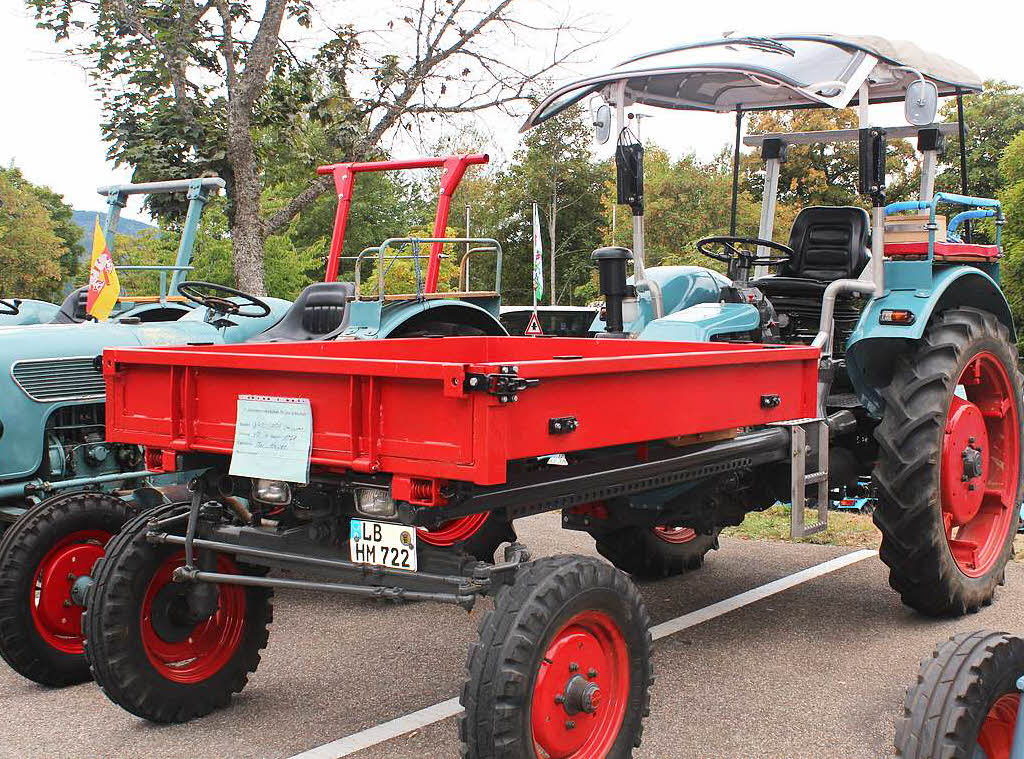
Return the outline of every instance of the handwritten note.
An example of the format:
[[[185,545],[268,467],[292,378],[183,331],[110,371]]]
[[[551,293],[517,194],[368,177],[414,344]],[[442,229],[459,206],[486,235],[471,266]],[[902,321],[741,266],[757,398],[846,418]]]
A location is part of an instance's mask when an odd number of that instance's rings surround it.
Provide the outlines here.
[[[237,402],[237,417],[232,456],[229,471],[231,475],[278,480],[308,484],[309,464],[312,440],[312,414],[309,399],[245,395],[239,395]]]

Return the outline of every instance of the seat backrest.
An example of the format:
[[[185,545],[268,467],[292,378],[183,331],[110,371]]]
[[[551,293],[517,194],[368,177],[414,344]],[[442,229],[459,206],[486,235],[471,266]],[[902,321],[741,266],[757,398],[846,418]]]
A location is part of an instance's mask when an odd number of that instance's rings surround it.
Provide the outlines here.
[[[251,342],[266,342],[328,339],[348,325],[348,305],[355,295],[354,284],[345,282],[331,282],[308,285],[303,290],[281,320],[276,325],[260,335],[252,338]]]
[[[72,291],[67,295],[60,308],[50,323],[61,324],[79,323],[85,321],[88,317],[87,311],[88,287],[82,286]]]
[[[829,282],[843,278],[855,278],[860,274],[868,259],[868,242],[870,231],[870,220],[867,212],[860,207],[845,206],[841,207],[809,207],[801,210],[793,224],[789,244],[795,253],[794,257],[780,269],[780,276],[794,277]]]

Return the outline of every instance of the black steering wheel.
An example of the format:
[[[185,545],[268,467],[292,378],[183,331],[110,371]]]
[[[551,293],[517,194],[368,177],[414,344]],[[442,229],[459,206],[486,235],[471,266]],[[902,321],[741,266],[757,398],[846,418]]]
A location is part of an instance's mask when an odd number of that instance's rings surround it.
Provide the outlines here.
[[[731,275],[734,268],[744,270],[757,266],[773,267],[789,262],[795,254],[792,247],[766,239],[731,236],[712,236],[703,238],[696,243],[698,252],[714,260],[729,264]],[[785,254],[780,256],[759,256],[756,251],[758,247],[770,248]],[[716,252],[711,249],[715,246],[720,246],[723,252]],[[754,247],[753,251],[744,249],[738,246]]]
[[[270,306],[260,299],[236,289],[219,284],[201,281],[186,281],[178,285],[178,293],[189,301],[207,308],[211,311],[222,316],[234,316],[252,318],[258,318],[270,314],[271,310]],[[230,298],[241,298],[244,303],[238,303]],[[249,306],[253,307],[257,310],[243,310]]]
[[[16,315],[20,313],[20,303],[17,299],[9,300],[0,298],[0,315]]]

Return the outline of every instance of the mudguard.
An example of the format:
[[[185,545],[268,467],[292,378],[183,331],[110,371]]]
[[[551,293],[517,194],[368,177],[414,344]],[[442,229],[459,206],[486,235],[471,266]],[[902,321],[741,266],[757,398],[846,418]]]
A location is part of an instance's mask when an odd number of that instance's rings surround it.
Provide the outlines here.
[[[922,336],[933,314],[951,307],[970,306],[993,313],[1010,331],[1011,339],[1017,340],[1009,305],[997,281],[998,269],[991,265],[991,273],[975,266],[932,267],[930,261],[886,263],[886,283],[890,288],[883,297],[870,299],[846,345],[847,370],[854,388],[871,416],[880,417],[885,408],[879,389],[888,385],[896,357],[910,349],[910,344]],[[914,323],[907,325],[882,325],[879,320],[882,310],[907,309],[915,315]]]
[[[392,302],[375,300],[353,301],[349,306],[349,325],[341,336],[357,339],[381,339],[386,338],[408,326],[415,320],[438,321],[472,325],[480,329],[486,334],[500,336],[508,334],[497,318],[500,309],[499,298],[483,296],[468,296],[463,299],[400,300]]]

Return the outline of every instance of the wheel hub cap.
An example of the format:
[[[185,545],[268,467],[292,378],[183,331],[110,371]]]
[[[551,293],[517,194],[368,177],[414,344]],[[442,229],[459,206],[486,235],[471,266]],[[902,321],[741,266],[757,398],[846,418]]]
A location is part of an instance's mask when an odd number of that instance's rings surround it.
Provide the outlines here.
[[[625,642],[615,622],[603,613],[587,611],[577,615],[554,636],[542,659],[534,687],[531,708],[533,738],[537,755],[551,759],[578,759],[607,755],[614,743],[624,718],[629,688],[629,665]]]
[[[978,743],[988,759],[1010,759],[1021,694],[1013,693],[1001,696],[991,708],[979,731]]]
[[[940,506],[943,523],[950,552],[960,571],[970,577],[982,577],[995,566],[1007,541],[1011,522],[1015,517],[1015,502],[1018,488],[1020,452],[1018,402],[1009,374],[996,355],[983,350],[970,359],[958,379],[955,392],[951,399],[941,440]]]

